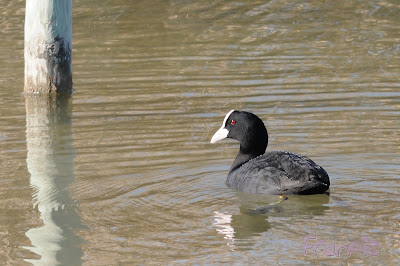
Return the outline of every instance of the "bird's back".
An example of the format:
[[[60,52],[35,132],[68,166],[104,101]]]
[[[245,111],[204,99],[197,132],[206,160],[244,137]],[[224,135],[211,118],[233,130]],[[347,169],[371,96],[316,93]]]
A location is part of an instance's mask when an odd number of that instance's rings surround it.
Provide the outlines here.
[[[226,180],[227,185],[238,190],[253,193],[285,195],[292,194],[312,194],[323,193],[328,189],[330,184],[328,175],[323,168],[316,164],[310,159],[304,156],[293,153],[282,151],[275,151],[259,156],[230,171]]]

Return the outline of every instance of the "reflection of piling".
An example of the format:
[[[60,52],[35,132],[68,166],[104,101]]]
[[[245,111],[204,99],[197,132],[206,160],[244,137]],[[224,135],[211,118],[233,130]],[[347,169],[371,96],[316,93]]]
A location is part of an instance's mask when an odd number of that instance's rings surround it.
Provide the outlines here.
[[[42,257],[38,260],[26,260],[35,265],[80,265],[82,256],[81,241],[74,233],[75,229],[82,228],[79,215],[75,211],[75,204],[68,191],[75,178],[73,169],[74,165],[75,150],[73,146],[71,123],[72,102],[70,97],[51,95],[26,95],[26,110],[27,162],[28,170],[31,174],[30,183],[33,190],[33,196],[34,206],[37,206],[44,224],[42,227],[30,229],[26,234],[33,246],[26,248]]]

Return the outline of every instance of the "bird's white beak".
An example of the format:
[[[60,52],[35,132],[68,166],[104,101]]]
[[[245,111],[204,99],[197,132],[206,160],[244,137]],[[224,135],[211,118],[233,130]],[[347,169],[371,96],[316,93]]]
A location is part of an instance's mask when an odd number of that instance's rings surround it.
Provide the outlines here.
[[[225,138],[227,138],[229,132],[225,127],[226,122],[229,117],[234,111],[235,110],[231,110],[231,111],[227,113],[223,121],[222,126],[213,136],[211,140],[211,143],[214,143],[219,141]]]
[[[229,132],[226,128],[222,127],[213,135],[213,136],[211,140],[211,143],[215,143],[223,139],[227,138]]]

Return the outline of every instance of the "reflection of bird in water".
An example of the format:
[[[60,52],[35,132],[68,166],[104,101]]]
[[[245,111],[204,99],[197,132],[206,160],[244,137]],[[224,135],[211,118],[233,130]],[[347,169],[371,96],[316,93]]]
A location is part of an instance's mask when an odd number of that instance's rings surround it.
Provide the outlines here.
[[[278,200],[272,195],[255,194],[240,192],[236,193],[241,203],[241,210],[245,213],[252,215],[260,214],[270,216],[288,216],[301,214],[302,215],[308,215],[313,216],[322,215],[330,207],[326,206],[330,201],[330,196],[326,194],[304,195],[279,196]]]
[[[272,195],[255,194],[240,192],[236,192],[241,204],[239,214],[229,214],[221,212],[215,212],[214,217],[215,221],[214,224],[217,228],[217,232],[223,235],[228,245],[232,249],[242,249],[251,248],[253,244],[253,237],[259,236],[274,226],[268,221],[269,217],[281,218],[293,217],[301,215],[311,218],[316,216],[323,215],[325,211],[329,209],[327,205],[331,199],[327,194],[307,195],[292,195],[288,198],[283,196],[276,200],[276,196]]]
[[[216,231],[223,235],[230,249],[234,250],[240,247],[242,249],[246,249],[247,245],[250,248],[252,244],[251,242],[251,238],[256,235],[259,235],[271,228],[270,224],[267,220],[267,217],[259,215],[237,214],[233,215],[219,212],[214,212],[214,220],[215,218],[214,226],[216,226]]]
[[[269,204],[268,206],[260,207],[254,210],[249,211],[248,214],[250,215],[261,214],[265,214],[271,212],[282,212],[283,210],[281,206],[279,204],[288,199],[286,196],[279,196],[279,199],[275,202]]]

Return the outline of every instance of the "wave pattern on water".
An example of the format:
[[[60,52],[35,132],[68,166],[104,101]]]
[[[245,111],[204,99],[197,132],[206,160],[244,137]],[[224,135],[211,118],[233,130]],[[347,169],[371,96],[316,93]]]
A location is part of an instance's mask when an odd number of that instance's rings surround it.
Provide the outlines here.
[[[85,241],[79,245],[83,264],[128,264],[169,262],[184,263],[251,263],[300,264],[310,261],[317,264],[332,263],[338,258],[304,255],[302,244],[306,235],[313,234],[335,243],[348,243],[366,234],[382,244],[378,257],[363,257],[359,254],[339,258],[344,263],[390,264],[400,258],[398,225],[399,199],[400,85],[398,79],[400,55],[398,14],[400,7],[395,1],[316,1],[312,0],[296,1],[281,0],[244,2],[220,0],[214,1],[154,1],[141,1],[74,1],[74,36],[73,59],[74,88],[71,131],[67,137],[74,152],[72,181],[61,191],[70,198],[75,218],[87,226],[70,233]],[[38,211],[32,208],[37,192],[29,187],[29,174],[26,165],[27,152],[25,104],[21,95],[23,83],[23,25],[24,1],[0,1],[2,8],[0,19],[2,42],[0,46],[1,146],[0,157],[2,161],[0,199],[5,215],[0,217],[0,242],[5,249],[0,249],[0,261],[18,262],[36,256],[19,247],[33,245],[25,235],[26,230],[43,226]],[[332,179],[331,196],[291,197],[281,205],[283,211],[267,215],[249,216],[248,211],[274,201],[275,199],[244,196],[226,187],[225,178],[239,146],[230,140],[212,145],[208,142],[226,113],[233,108],[252,111],[263,119],[269,131],[269,150],[287,150],[307,155],[325,168]],[[47,198],[57,197],[51,190]]]

